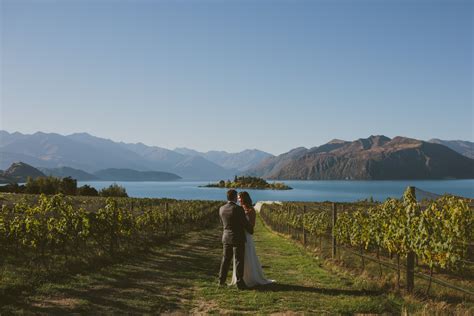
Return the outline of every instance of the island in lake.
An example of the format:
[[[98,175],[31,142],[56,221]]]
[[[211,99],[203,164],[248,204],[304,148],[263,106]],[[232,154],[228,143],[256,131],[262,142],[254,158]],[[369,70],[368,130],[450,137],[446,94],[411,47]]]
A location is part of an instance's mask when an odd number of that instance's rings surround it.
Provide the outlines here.
[[[267,190],[291,190],[292,188],[288,186],[283,183],[273,182],[275,183],[269,183],[262,178],[246,176],[242,176],[238,177],[236,176],[233,181],[228,180],[226,181],[222,180],[217,183],[212,183],[201,187],[224,188],[254,189]]]

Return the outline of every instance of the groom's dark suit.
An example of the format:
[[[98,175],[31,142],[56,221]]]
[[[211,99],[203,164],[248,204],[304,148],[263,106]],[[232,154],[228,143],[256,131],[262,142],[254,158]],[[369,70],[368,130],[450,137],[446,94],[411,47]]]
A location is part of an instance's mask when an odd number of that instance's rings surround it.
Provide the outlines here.
[[[239,287],[246,287],[243,278],[244,266],[245,244],[246,240],[245,233],[245,229],[251,234],[253,234],[253,228],[246,217],[243,208],[233,202],[229,201],[220,208],[219,212],[224,229],[222,238],[223,246],[223,255],[219,275],[219,280],[220,284],[224,284],[234,255],[235,254],[236,267],[237,285]]]

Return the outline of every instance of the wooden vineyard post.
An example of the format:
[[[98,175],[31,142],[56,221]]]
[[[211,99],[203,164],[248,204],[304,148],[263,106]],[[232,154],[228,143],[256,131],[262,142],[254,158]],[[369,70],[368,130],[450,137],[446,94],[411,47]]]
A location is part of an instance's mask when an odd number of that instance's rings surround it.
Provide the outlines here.
[[[168,225],[168,220],[166,220],[164,224],[165,226],[165,236],[168,236],[169,230],[168,232],[169,226],[168,228],[169,223]],[[168,216],[169,206],[168,202],[165,202],[165,212],[166,216]]]
[[[409,251],[407,254],[407,258],[406,265],[407,266],[406,271],[406,289],[408,293],[412,293],[414,289],[414,281],[415,255],[413,251]],[[415,198],[416,200],[415,187],[411,186],[410,186],[409,189],[412,194]]]
[[[291,212],[291,208],[292,207],[288,206],[288,212],[287,210],[288,214],[288,222],[287,227],[288,231],[288,235],[291,236],[290,229],[290,224],[289,220]]]
[[[343,212],[344,210],[344,204],[340,205],[340,211]],[[336,217],[336,223],[337,221],[337,216]],[[335,214],[337,215],[337,213]]]
[[[305,227],[305,217],[306,209],[306,205],[304,205],[303,208],[303,215],[302,219],[303,217],[302,223],[303,245],[306,246],[307,240],[306,232]]]
[[[110,240],[109,251],[112,258],[115,254],[118,247],[118,238],[117,234],[118,228],[118,218],[117,207],[117,203],[114,199],[113,203],[112,218],[111,222],[112,221],[110,229]]]
[[[336,246],[335,227],[337,220],[337,210],[336,203],[333,203],[332,206],[332,258],[335,259],[336,257],[337,251]]]
[[[414,253],[410,251],[407,255],[407,259],[406,263],[407,265],[406,273],[407,286],[406,284],[407,292],[412,293],[414,289],[414,269],[415,257]]]

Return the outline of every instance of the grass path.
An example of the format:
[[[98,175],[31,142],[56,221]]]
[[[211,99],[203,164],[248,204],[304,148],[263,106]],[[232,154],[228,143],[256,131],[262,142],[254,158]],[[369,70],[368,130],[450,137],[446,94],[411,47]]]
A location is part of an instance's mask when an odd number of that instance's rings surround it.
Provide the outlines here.
[[[156,248],[146,255],[128,259],[123,263],[113,265],[94,272],[74,276],[60,283],[43,284],[35,293],[18,297],[7,305],[0,308],[0,312],[50,313],[61,314],[73,312],[86,313],[130,313],[135,314],[169,312],[217,313],[222,312],[247,313],[297,312],[302,311],[318,313],[400,313],[402,302],[399,298],[383,293],[366,290],[353,283],[351,279],[337,276],[322,268],[320,263],[291,242],[269,231],[259,219],[256,229],[255,240],[260,259],[267,277],[278,280],[276,284],[247,291],[239,291],[234,288],[218,288],[216,278],[221,257],[220,227],[202,232],[193,232],[164,246]]]

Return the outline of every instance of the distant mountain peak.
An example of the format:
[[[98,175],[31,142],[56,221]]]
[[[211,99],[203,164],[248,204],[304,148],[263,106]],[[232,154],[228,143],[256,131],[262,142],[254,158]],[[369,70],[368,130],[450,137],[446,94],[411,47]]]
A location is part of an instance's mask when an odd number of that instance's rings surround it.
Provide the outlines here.
[[[79,132],[77,133],[73,133],[69,135],[65,135],[68,136],[76,136],[91,137],[96,137],[86,132]]]
[[[301,146],[299,147],[297,147],[292,149],[287,153],[299,152],[297,151],[307,150],[307,148],[305,147]]]
[[[15,170],[21,168],[33,168],[33,169],[35,168],[23,162],[19,161],[20,162],[15,162],[11,164],[11,166],[5,171],[11,170],[9,171]]]
[[[339,144],[347,142],[345,140],[337,139],[333,139],[326,144]]]

